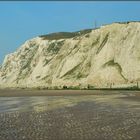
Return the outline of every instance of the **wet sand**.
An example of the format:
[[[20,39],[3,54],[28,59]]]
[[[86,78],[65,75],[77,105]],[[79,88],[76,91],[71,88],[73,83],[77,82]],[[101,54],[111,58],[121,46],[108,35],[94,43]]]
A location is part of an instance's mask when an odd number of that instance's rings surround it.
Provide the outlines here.
[[[6,89],[3,93],[1,89],[0,94],[0,140],[139,140],[140,136],[140,91],[76,91],[38,91],[14,90],[6,91]],[[6,93],[5,97],[1,96]],[[72,96],[76,94],[78,96]],[[37,95],[40,94],[41,96]]]

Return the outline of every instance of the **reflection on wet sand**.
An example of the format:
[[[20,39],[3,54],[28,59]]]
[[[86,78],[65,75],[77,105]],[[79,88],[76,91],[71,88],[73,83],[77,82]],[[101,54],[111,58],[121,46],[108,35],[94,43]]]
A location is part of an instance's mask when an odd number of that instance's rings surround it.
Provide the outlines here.
[[[124,104],[122,105],[126,105],[129,107],[136,106],[140,105],[139,102],[140,101],[134,101],[124,100],[122,101],[123,97],[125,99],[132,97],[132,99],[135,97],[137,100],[137,97],[128,94],[129,95],[124,94],[120,95],[117,94],[113,95],[91,95],[73,96],[43,96],[29,97],[1,97],[0,100],[0,112],[4,112],[21,111],[28,111],[33,110],[38,112],[39,111],[45,111],[58,108],[65,107],[70,107],[75,105],[80,102],[91,101],[97,102],[100,103],[107,103],[113,105],[111,106],[119,105],[117,106]]]

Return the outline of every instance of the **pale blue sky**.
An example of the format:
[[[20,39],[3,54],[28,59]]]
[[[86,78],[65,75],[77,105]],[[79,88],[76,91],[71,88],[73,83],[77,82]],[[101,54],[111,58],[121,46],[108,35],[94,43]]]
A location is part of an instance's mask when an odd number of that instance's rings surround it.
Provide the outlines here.
[[[5,55],[9,53],[13,52],[22,44],[28,39],[35,37],[39,35],[46,34],[51,32],[68,31],[76,31],[81,29],[90,28],[94,28],[94,20],[96,20],[99,27],[102,24],[106,24],[118,21],[118,22],[123,21],[129,21],[133,20],[140,21],[140,2],[106,2],[108,1],[102,2],[59,2],[61,1],[55,2],[17,2],[2,2],[1,0],[0,5],[0,63],[1,63]]]

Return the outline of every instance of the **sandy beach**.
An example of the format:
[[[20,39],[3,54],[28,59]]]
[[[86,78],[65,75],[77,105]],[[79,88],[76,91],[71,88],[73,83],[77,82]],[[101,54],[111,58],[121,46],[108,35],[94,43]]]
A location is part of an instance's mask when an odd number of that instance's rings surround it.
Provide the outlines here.
[[[80,90],[74,91],[70,90],[48,91],[44,90],[40,91],[34,90],[17,90],[0,90],[0,140],[65,140],[132,140],[139,140],[140,134],[140,92],[138,91],[87,91]]]

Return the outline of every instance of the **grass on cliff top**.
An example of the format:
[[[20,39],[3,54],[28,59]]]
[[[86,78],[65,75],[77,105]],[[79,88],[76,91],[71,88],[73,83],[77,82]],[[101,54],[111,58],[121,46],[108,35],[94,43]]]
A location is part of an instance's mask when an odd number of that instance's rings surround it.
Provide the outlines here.
[[[76,37],[90,33],[91,31],[97,29],[101,27],[97,27],[97,28],[90,29],[86,29],[74,32],[64,32],[52,33],[45,35],[38,36],[40,37],[44,40],[53,40],[64,39]],[[127,21],[123,22],[115,22],[113,23],[124,24],[128,24],[132,22],[140,22],[140,21]],[[110,24],[103,24],[103,26],[108,25]],[[88,38],[88,35],[87,36]]]
[[[45,35],[38,36],[44,39],[44,40],[48,39],[46,40],[53,40],[64,39],[76,37],[83,35],[84,35],[91,32],[93,30],[91,29],[87,29],[83,30],[75,32],[63,32],[53,33]]]

